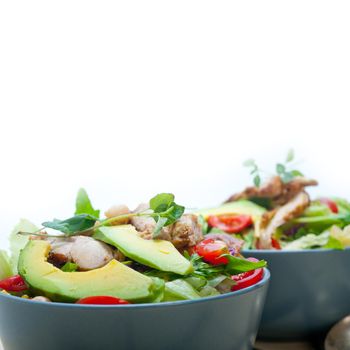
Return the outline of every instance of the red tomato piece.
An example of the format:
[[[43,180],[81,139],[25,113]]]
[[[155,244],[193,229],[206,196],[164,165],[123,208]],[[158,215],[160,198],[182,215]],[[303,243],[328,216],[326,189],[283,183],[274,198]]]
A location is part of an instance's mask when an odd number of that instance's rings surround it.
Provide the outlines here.
[[[78,304],[83,304],[102,305],[123,305],[130,304],[128,301],[118,298],[111,296],[93,296],[89,297],[86,297],[81,299],[76,302]]]
[[[242,273],[237,275],[233,275],[232,278],[236,283],[232,288],[231,290],[234,291],[240,290],[253,285],[257,283],[262,280],[263,276],[264,273],[262,268],[258,268],[258,269]],[[254,258],[249,258],[246,260],[257,262],[258,260]]]
[[[319,201],[323,204],[327,206],[328,206],[328,207],[333,213],[337,214],[339,212],[337,204],[332,200],[328,198],[320,198]]]
[[[9,277],[0,281],[0,289],[4,289],[5,291],[12,292],[17,292],[24,291],[28,289],[28,287],[25,282],[23,278],[19,275],[14,275],[16,276]]]
[[[274,238],[271,238],[271,244],[274,249],[280,250],[282,249],[280,244],[279,241]]]
[[[215,227],[225,232],[230,233],[238,233],[242,231],[244,229],[250,226],[253,222],[251,216],[247,215],[239,215],[233,214],[231,215],[227,215],[209,216],[207,222],[208,220],[208,224],[212,227]]]
[[[200,256],[202,257],[204,261],[213,265],[219,265],[228,263],[228,258],[220,256],[224,254],[229,254],[229,250],[226,244],[222,241],[209,238],[203,240],[194,247],[194,251]]]

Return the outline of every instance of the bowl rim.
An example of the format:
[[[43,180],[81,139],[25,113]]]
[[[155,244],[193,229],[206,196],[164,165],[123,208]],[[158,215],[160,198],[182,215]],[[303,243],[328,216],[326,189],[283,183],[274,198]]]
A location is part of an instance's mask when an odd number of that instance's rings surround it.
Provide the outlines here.
[[[300,254],[304,253],[311,254],[317,254],[333,252],[339,252],[350,251],[350,247],[347,247],[343,249],[324,248],[310,249],[287,250],[265,249],[267,250],[261,249],[247,249],[241,250],[241,254],[245,256],[247,256],[251,253],[254,257],[254,254],[262,254],[260,253],[267,254]]]
[[[123,305],[90,305],[70,303],[54,302],[50,302],[32,301],[28,299],[23,298],[0,292],[0,299],[4,298],[15,302],[40,306],[55,307],[59,307],[77,309],[143,309],[152,308],[173,307],[202,303],[219,300],[222,300],[235,297],[236,296],[247,294],[263,287],[268,284],[271,275],[270,271],[266,268],[264,268],[264,272],[263,279],[257,283],[244,289],[215,296],[201,298],[193,300],[184,300],[167,302],[131,304]]]

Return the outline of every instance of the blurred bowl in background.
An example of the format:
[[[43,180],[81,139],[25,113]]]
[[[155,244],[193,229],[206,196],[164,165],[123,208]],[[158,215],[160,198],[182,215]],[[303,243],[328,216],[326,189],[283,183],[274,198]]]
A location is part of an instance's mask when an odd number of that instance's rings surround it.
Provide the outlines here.
[[[286,251],[270,250],[248,250],[241,253],[246,257],[253,256],[257,258],[266,260],[272,276],[258,336],[259,339],[270,340],[294,340],[319,339],[338,321],[350,313],[350,249],[340,250],[316,249],[314,250]]]

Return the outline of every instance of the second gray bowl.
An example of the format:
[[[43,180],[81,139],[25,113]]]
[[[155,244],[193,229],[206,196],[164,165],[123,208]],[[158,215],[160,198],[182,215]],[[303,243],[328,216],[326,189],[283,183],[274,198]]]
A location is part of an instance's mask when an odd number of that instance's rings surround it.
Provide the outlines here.
[[[316,249],[318,250],[284,251],[251,250],[242,252],[246,257],[253,256],[257,258],[266,260],[272,276],[258,337],[267,340],[287,340],[320,339],[331,327],[335,323],[350,313],[350,249],[336,250]]]

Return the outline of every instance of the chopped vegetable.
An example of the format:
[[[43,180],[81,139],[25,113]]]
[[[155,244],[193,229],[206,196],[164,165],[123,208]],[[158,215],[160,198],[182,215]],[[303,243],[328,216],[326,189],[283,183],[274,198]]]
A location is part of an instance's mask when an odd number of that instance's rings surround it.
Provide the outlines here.
[[[253,220],[252,220],[251,216],[245,215],[219,215],[215,216],[209,216],[208,220],[208,224],[212,227],[214,227],[228,233],[238,233],[242,231],[253,224]]]
[[[0,281],[0,288],[3,289],[8,292],[19,292],[24,291],[28,289],[28,287],[25,282],[23,278],[19,275],[15,275],[7,278]]]
[[[110,296],[92,296],[90,297],[82,298],[75,303],[79,304],[98,305],[125,305],[130,304],[128,301],[118,298]]]
[[[232,276],[232,279],[237,283],[232,287],[232,291],[236,291],[250,286],[255,284],[262,280],[263,276],[263,270],[264,269],[260,268],[255,270],[247,272]],[[257,261],[257,260],[253,258],[249,258],[246,260],[258,262]]]
[[[194,249],[197,254],[203,258],[203,260],[213,265],[219,265],[228,263],[228,259],[222,256],[224,254],[228,254],[229,252],[227,245],[223,241],[217,240],[211,239],[213,238],[203,239],[205,240],[196,245]]]
[[[328,198],[320,198],[319,200],[321,203],[326,205],[333,213],[337,214],[339,212],[338,207],[335,201],[332,200]]]

